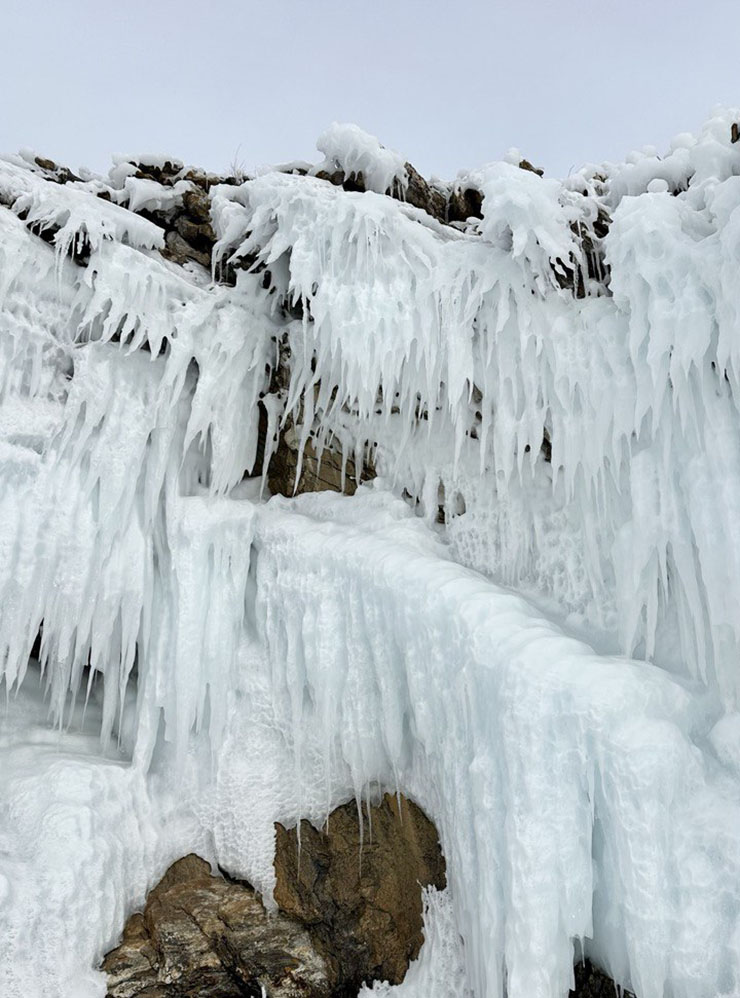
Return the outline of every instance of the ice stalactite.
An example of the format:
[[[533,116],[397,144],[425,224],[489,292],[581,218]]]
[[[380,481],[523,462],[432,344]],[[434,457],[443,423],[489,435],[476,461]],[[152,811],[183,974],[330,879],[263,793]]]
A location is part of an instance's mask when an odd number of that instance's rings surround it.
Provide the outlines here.
[[[121,897],[133,905],[183,846],[197,847],[271,895],[273,822],[322,818],[340,800],[397,787],[421,803],[438,825],[448,865],[451,903],[465,950],[449,960],[479,997],[564,998],[581,948],[642,998],[731,996],[740,982],[740,878],[737,719],[740,585],[737,266],[740,259],[740,146],[731,142],[732,112],[722,112],[694,139],[679,136],[669,156],[582,170],[561,184],[506,162],[458,177],[459,190],[476,192],[481,216],[450,224],[400,200],[406,161],[352,128],[330,128],[320,150],[347,175],[363,173],[366,191],[346,190],[321,178],[324,165],[200,188],[173,159],[151,164],[169,184],[122,160],[107,178],[50,179],[32,157],[0,162],[0,668],[7,698],[8,820],[0,814],[0,893],[12,897],[0,916],[14,955],[0,967],[8,995],[65,995],[76,974],[81,995],[103,994],[89,967],[111,941]],[[323,496],[266,500],[261,474],[288,422],[299,447],[333,445],[359,465],[370,448],[381,478],[351,498]],[[167,258],[163,234],[186,194],[211,205],[213,270]],[[114,759],[96,760],[88,738],[60,731],[58,757],[46,746],[29,658],[36,641],[47,695],[60,729],[88,709]],[[36,973],[20,940],[24,904],[32,906],[30,944],[47,937],[67,961],[57,975],[50,957]],[[47,931],[68,905],[90,938]],[[24,723],[43,756],[39,778],[25,772]],[[11,821],[24,813],[42,829],[21,847]],[[69,872],[37,904],[55,863]],[[71,851],[91,860],[63,864],[65,814]]]
[[[577,577],[562,587],[573,610],[599,625],[600,605],[613,602],[621,647],[717,684],[729,706],[737,701],[740,633],[731,609],[738,601],[733,495],[737,481],[735,272],[740,235],[738,201],[739,150],[730,143],[729,115],[713,119],[690,151],[680,144],[672,157],[688,188],[616,198],[631,169],[616,170],[599,203],[587,171],[565,187],[504,163],[465,176],[483,194],[483,219],[463,233],[380,195],[348,193],[311,178],[269,174],[236,188],[221,188],[213,203],[219,255],[266,267],[285,301],[301,304],[303,323],[288,328],[295,357],[315,359],[294,363],[288,409],[300,403],[304,443],[313,425],[334,430],[351,452],[377,444],[380,467],[426,501],[428,515],[435,515],[439,482],[447,495],[461,494],[478,531],[485,507],[494,507],[494,520],[475,563],[503,581],[521,584],[573,569],[573,564],[547,565],[545,544],[524,551],[516,536],[537,536],[536,522],[570,519]],[[614,217],[603,245],[610,283],[587,280],[585,298],[560,285],[569,270],[588,271],[575,233],[598,214],[600,204],[609,204]],[[492,549],[501,541],[518,553],[508,566],[495,563]],[[679,644],[664,638],[675,610],[682,620]],[[549,443],[548,463],[539,457],[544,438]],[[464,552],[465,521],[455,528]],[[509,509],[506,522],[497,514],[502,503]],[[500,536],[508,522],[513,536]]]

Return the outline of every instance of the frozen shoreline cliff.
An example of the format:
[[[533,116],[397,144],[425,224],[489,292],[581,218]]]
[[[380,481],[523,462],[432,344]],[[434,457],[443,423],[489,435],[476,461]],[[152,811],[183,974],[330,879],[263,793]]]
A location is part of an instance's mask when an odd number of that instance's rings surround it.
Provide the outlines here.
[[[405,160],[353,126],[334,125],[319,139],[320,164],[286,164],[253,177],[214,178],[163,156],[120,157],[106,178],[73,173],[29,153],[0,160],[0,668],[6,700],[0,718],[0,993],[6,998],[98,998],[106,993],[98,962],[171,860],[195,850],[272,898],[274,822],[321,821],[338,803],[388,790],[406,793],[435,821],[447,864],[446,921],[407,988],[495,998],[565,998],[583,953],[640,998],[709,998],[740,995],[740,114],[721,110],[697,137],[678,135],[667,155],[636,153],[625,163],[587,167],[561,182],[543,177],[517,153],[446,183],[423,180]]]

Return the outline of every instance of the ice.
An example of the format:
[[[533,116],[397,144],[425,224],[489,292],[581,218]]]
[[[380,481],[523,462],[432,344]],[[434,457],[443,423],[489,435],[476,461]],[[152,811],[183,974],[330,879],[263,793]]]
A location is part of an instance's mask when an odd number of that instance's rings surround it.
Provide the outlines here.
[[[178,181],[171,187],[165,188],[155,181],[144,178],[126,177],[124,184],[124,191],[128,198],[127,208],[134,213],[142,210],[155,211],[167,211],[181,202],[183,193],[190,188],[190,184],[183,180]]]
[[[107,178],[59,184],[45,178],[30,156],[0,161],[0,662],[6,705],[0,720],[0,934],[6,939],[0,991],[9,998],[92,998],[106,989],[92,968],[169,861],[193,849],[254,884],[272,905],[274,822],[321,821],[340,802],[398,789],[417,801],[436,823],[447,861],[449,888],[425,896],[428,943],[400,991],[516,998],[565,998],[583,951],[641,998],[731,998],[740,990],[740,671],[740,478],[737,266],[740,259],[740,146],[729,139],[737,111],[718,111],[695,139],[679,136],[663,159],[649,148],[621,163],[585,168],[560,184],[506,161],[466,173],[455,182],[482,194],[482,218],[451,227],[384,193],[403,194],[405,161],[353,126],[333,126],[320,140],[324,168],[364,174],[367,192],[348,192],[319,178],[274,170],[209,190],[216,243],[211,283],[159,256],[164,230],[135,211],[174,212],[189,180],[162,187],[121,157]],[[268,498],[262,473],[288,420],[297,446],[336,447],[358,464],[370,454],[380,477],[350,498],[327,494]],[[289,369],[273,379],[282,343],[288,347]]]
[[[454,921],[454,912],[448,892],[429,887],[423,890],[424,906],[424,945],[418,959],[412,963],[402,984],[393,986],[385,982],[376,982],[372,987],[362,986],[358,998],[372,998],[378,996],[393,998],[398,995],[404,998],[426,998],[430,995],[444,995],[450,998],[463,998],[471,993],[466,988],[462,946]]]
[[[2,709],[0,729],[0,794],[0,922],[4,939],[0,956],[0,993],[6,998],[97,998],[105,994],[105,979],[95,969],[106,949],[115,943],[132,904],[141,904],[153,870],[162,871],[194,837],[195,825],[179,815],[176,799],[167,792],[153,793],[153,783],[116,751],[101,752],[99,737],[100,714],[91,704],[83,725],[78,712],[74,720],[75,731],[61,734],[49,725],[38,670],[32,669],[21,693]]]
[[[341,124],[335,122],[321,134],[317,142],[317,149],[324,154],[326,160],[315,169],[333,172],[338,169],[342,170],[347,178],[355,177],[361,174],[364,180],[366,189],[381,194],[398,189],[402,194],[406,190],[408,179],[404,158],[394,151],[383,147],[378,139],[353,124]]]
[[[554,272],[560,271],[581,254],[571,227],[578,219],[578,213],[564,196],[562,186],[558,180],[540,178],[534,173],[502,161],[464,175],[458,181],[459,187],[479,189],[484,199],[484,216],[480,224],[480,231],[485,240],[510,252],[514,259],[522,257],[535,275],[546,284],[554,282]]]
[[[39,230],[55,229],[54,240],[61,257],[84,244],[93,252],[99,248],[103,240],[116,240],[141,248],[161,248],[163,244],[163,232],[156,225],[86,191],[44,181],[32,174],[21,171],[10,163],[0,161],[0,190],[8,200],[12,198],[13,211],[23,216],[28,225]]]
[[[221,255],[255,258],[268,268],[282,298],[302,305],[305,320],[289,329],[294,357],[308,350],[316,364],[295,363],[288,400],[307,433],[336,434],[349,454],[376,445],[381,469],[425,502],[427,515],[436,515],[438,484],[446,495],[461,496],[470,515],[455,527],[461,552],[467,522],[478,531],[487,506],[497,518],[474,562],[502,581],[529,586],[562,570],[546,561],[551,545],[532,541],[540,523],[570,520],[578,578],[566,577],[558,589],[574,598],[562,608],[603,631],[603,606],[614,602],[620,647],[698,677],[713,677],[730,705],[738,694],[735,545],[735,450],[733,385],[736,378],[734,276],[739,221],[737,180],[740,152],[730,141],[731,111],[713,118],[689,153],[689,188],[675,197],[656,191],[628,197],[616,169],[601,196],[614,217],[603,245],[610,283],[589,281],[589,295],[579,299],[560,284],[586,263],[575,233],[590,231],[598,197],[586,184],[586,196],[508,164],[496,164],[466,176],[485,195],[479,232],[439,231],[385,198],[349,194],[304,178],[267,174],[236,189],[221,189],[213,204]],[[675,608],[681,608],[679,653],[665,638]],[[538,459],[544,435],[552,448],[549,468]],[[504,545],[515,556],[500,563],[491,546]],[[721,556],[710,533],[729,539]],[[497,509],[508,507],[506,535]]]
[[[511,995],[565,995],[571,979],[572,939],[590,940],[607,969],[642,995],[661,995],[667,979],[676,994],[721,993],[722,978],[737,961],[728,935],[737,917],[740,850],[731,829],[740,817],[737,791],[711,779],[690,734],[708,705],[657,669],[594,653],[533,613],[524,602],[435,554],[433,540],[425,551],[401,541],[400,524],[367,532],[372,520],[366,508],[345,526],[337,515],[319,520],[321,529],[309,528],[271,501],[257,530],[257,614],[272,661],[285,663],[281,687],[293,704],[293,730],[303,738],[325,742],[324,757],[348,767],[353,786],[396,783],[414,795],[435,817],[448,863],[458,927],[464,939],[469,980],[477,993],[502,995],[504,965]],[[700,883],[685,855],[721,855],[719,864],[704,863]],[[294,699],[298,675],[312,695],[309,702]],[[721,906],[729,903],[735,914],[725,922]],[[325,499],[326,504],[353,506],[351,501]],[[675,938],[673,926],[688,928]]]

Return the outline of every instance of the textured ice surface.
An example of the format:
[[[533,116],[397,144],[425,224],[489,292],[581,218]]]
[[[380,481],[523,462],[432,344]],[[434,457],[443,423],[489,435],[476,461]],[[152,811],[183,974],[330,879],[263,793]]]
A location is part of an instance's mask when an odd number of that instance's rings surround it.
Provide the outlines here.
[[[382,194],[393,191],[396,186],[401,192],[405,191],[408,181],[404,158],[397,153],[382,146],[378,139],[352,124],[342,124],[334,122],[317,140],[317,148],[327,158],[318,168],[332,172],[337,169],[342,170],[347,178],[362,175],[367,190]]]
[[[507,163],[489,165],[457,181],[482,193],[484,218],[453,228],[380,193],[400,178],[403,161],[354,129],[330,129],[321,151],[347,172],[362,171],[372,190],[352,194],[314,177],[272,172],[213,192],[214,270],[238,262],[236,287],[211,284],[161,259],[162,229],[121,206],[172,208],[183,188],[153,190],[119,161],[107,183],[116,204],[95,196],[106,181],[51,183],[28,157],[0,163],[0,665],[7,705],[0,716],[0,925],[3,998],[103,996],[105,983],[91,971],[131,910],[175,856],[194,849],[255,884],[271,902],[273,821],[320,820],[340,801],[398,787],[425,808],[439,829],[450,875],[448,893],[427,897],[430,944],[403,989],[514,998],[564,998],[582,949],[642,998],[703,998],[740,993],[740,670],[740,494],[738,274],[740,259],[740,145],[730,143],[731,111],[715,116],[696,140],[679,137],[669,155],[581,171],[560,185]],[[350,499],[328,495],[261,501],[256,472],[262,395],[269,457],[278,425],[291,415],[298,443],[333,441],[358,460],[370,445],[382,478]],[[291,347],[290,385],[270,392],[281,337]],[[28,662],[34,646],[45,675]],[[595,223],[613,217],[606,237]]]
[[[104,978],[94,970],[107,948],[115,943],[132,905],[142,903],[154,870],[164,871],[168,860],[182,854],[197,837],[199,831],[192,821],[178,822],[172,795],[165,789],[155,790],[155,782],[114,748],[103,752],[99,737],[101,717],[94,704],[89,704],[84,725],[79,710],[72,720],[71,730],[61,731],[50,724],[37,669],[32,669],[20,693],[1,708],[0,731],[0,991],[4,998],[94,998],[105,995]]]
[[[440,891],[433,887],[423,889],[424,909],[424,945],[418,959],[411,964],[402,984],[393,986],[385,982],[376,982],[373,987],[363,986],[359,993],[359,998],[373,998],[378,995],[384,998],[395,998],[400,995],[406,998],[427,998],[432,995],[444,995],[448,998],[467,998],[470,994],[466,984],[461,941],[455,923],[453,910],[448,890]]]
[[[255,259],[268,267],[282,296],[303,307],[304,321],[289,330],[295,356],[310,352],[316,363],[295,363],[288,407],[307,397],[304,431],[335,432],[351,454],[372,442],[384,472],[421,499],[430,517],[436,515],[439,489],[472,514],[455,527],[458,550],[499,580],[551,595],[540,583],[556,574],[565,609],[617,634],[620,648],[717,684],[729,705],[738,695],[740,541],[736,508],[740,463],[737,432],[737,265],[740,243],[740,145],[730,143],[731,113],[714,117],[691,150],[679,146],[666,161],[688,172],[683,190],[624,196],[620,178],[631,174],[630,164],[598,183],[586,171],[563,186],[507,164],[494,164],[463,178],[483,193],[483,220],[463,234],[386,198],[354,194],[305,178],[268,174],[238,188],[222,188],[214,207],[220,254]],[[564,270],[586,264],[573,230],[587,232],[601,203],[615,216],[602,247],[610,272],[609,286],[588,279],[583,299],[559,286]],[[553,564],[541,530],[554,522],[565,529],[570,563]],[[551,464],[539,459],[544,434],[551,445]],[[479,541],[474,552],[467,526]]]

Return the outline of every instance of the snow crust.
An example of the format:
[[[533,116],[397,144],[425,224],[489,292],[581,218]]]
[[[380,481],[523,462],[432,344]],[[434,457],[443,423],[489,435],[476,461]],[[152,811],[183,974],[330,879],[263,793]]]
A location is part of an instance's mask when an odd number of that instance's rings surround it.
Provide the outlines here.
[[[102,180],[54,184],[24,159],[0,162],[0,667],[7,701],[0,718],[0,875],[1,993],[9,998],[103,996],[104,980],[93,970],[130,912],[173,859],[193,849],[253,883],[271,904],[274,821],[322,820],[338,802],[391,788],[410,794],[435,820],[448,864],[449,892],[425,895],[428,944],[401,990],[515,998],[565,998],[575,958],[585,952],[641,998],[701,998],[740,995],[740,615],[738,267],[740,260],[740,145],[729,142],[736,111],[717,113],[695,140],[679,136],[668,156],[586,169],[559,184],[503,162],[457,178],[483,196],[483,217],[456,229],[388,196],[404,162],[355,129],[336,126],[321,139],[321,151],[348,173],[363,171],[369,192],[349,193],[318,178],[273,172],[213,191],[214,275],[236,262],[236,287],[210,282],[161,259],[162,229],[96,193]],[[382,477],[350,498],[326,494],[267,499],[259,474],[259,399],[264,410],[265,463],[288,416],[299,444],[336,445],[359,462],[369,450]],[[133,207],[170,210],[184,190],[179,181],[158,193],[119,162],[108,185]],[[272,379],[281,339],[290,350],[289,386],[281,390]]]

